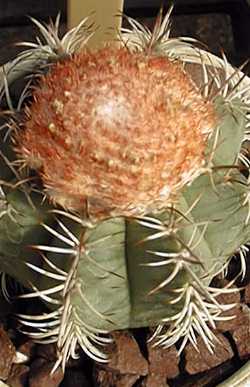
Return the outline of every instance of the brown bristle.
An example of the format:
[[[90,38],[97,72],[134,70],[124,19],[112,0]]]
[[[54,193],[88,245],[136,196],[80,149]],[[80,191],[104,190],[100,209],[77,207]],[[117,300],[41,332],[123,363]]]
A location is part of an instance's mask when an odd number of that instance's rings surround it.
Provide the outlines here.
[[[208,135],[215,126],[215,115],[212,105],[203,99],[179,63],[171,61],[165,57],[147,56],[141,53],[131,53],[127,50],[108,47],[94,52],[82,52],[54,65],[49,73],[43,77],[33,96],[33,104],[26,110],[25,129],[18,139],[18,151],[31,167],[38,168],[51,198],[63,206],[75,210],[81,210],[86,204],[90,215],[98,217],[114,215],[135,215],[161,208],[167,205],[169,198],[173,197],[181,186],[191,180],[193,175],[198,174],[204,163],[204,152]]]

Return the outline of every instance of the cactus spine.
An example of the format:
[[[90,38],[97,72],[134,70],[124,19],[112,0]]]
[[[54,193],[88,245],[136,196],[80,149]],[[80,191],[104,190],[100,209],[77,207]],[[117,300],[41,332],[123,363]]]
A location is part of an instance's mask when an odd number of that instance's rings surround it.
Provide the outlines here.
[[[159,190],[141,205],[135,200],[131,208],[127,205],[119,207],[114,192],[123,200],[135,188],[128,183],[123,194],[119,196],[119,184],[114,183],[119,176],[111,175],[104,169],[113,194],[101,199],[108,189],[100,191],[97,177],[93,184],[100,195],[92,201],[93,192],[78,190],[78,197],[70,191],[67,195],[56,191],[53,176],[56,167],[62,169],[59,180],[62,184],[66,168],[69,173],[76,167],[68,164],[69,159],[56,152],[51,159],[58,157],[58,163],[46,166],[41,146],[48,141],[48,131],[53,139],[55,126],[47,127],[45,137],[39,129],[40,122],[52,111],[46,109],[46,99],[39,111],[39,117],[34,117],[38,109],[36,104],[42,93],[50,95],[53,81],[66,81],[55,75],[58,68],[64,73],[75,52],[82,50],[92,32],[87,28],[87,19],[60,40],[58,36],[59,18],[53,26],[46,27],[35,21],[45,41],[32,44],[12,62],[3,67],[1,85],[11,112],[11,119],[4,129],[1,159],[0,268],[3,273],[13,277],[27,289],[18,296],[24,299],[42,299],[46,312],[34,316],[20,313],[19,318],[23,325],[23,331],[39,342],[57,342],[58,364],[64,367],[70,356],[77,357],[79,346],[95,360],[108,361],[103,345],[110,342],[109,334],[112,330],[147,326],[156,327],[153,337],[156,343],[168,347],[181,340],[180,352],[189,340],[196,347],[196,337],[200,334],[209,349],[213,352],[216,322],[230,317],[223,317],[222,313],[234,305],[220,305],[217,299],[218,294],[234,291],[229,287],[222,289],[209,285],[214,276],[225,271],[231,257],[238,252],[242,265],[242,275],[245,275],[245,255],[248,250],[249,234],[250,200],[248,174],[249,164],[244,146],[248,139],[250,82],[240,70],[234,69],[224,58],[220,59],[205,51],[198,49],[190,39],[171,39],[169,21],[171,9],[163,19],[160,14],[152,33],[133,19],[128,18],[131,30],[123,30],[120,49],[107,48],[92,54],[74,54],[84,62],[90,57],[98,63],[98,56],[112,52],[111,61],[118,61],[117,55],[126,55],[126,65],[135,59],[144,68],[150,60],[170,67],[169,72],[176,61],[182,74],[192,83],[188,74],[188,65],[193,62],[204,78],[199,91],[193,86],[201,103],[205,129],[200,144],[205,146],[198,155],[198,167],[180,170],[190,157],[191,130],[186,138],[182,132],[179,140],[187,154],[178,167],[174,164],[169,180],[180,177],[174,189],[174,196],[159,196]],[[41,71],[45,64],[52,64],[52,70],[37,87],[30,106],[28,121],[18,119],[30,91],[29,83],[24,89],[17,106],[13,107],[9,91],[16,80]],[[141,184],[153,175],[157,164],[143,165]],[[188,130],[195,120],[189,108],[183,113],[183,106],[176,106],[177,117],[187,112]],[[165,135],[171,109],[175,109],[172,99],[161,129]],[[163,173],[171,168],[174,151],[171,160],[163,159]],[[77,180],[96,178],[86,166],[85,174]],[[86,70],[80,59],[76,66],[78,72]],[[111,125],[117,125],[119,113],[112,118]],[[27,165],[40,170],[40,175],[28,169]],[[71,112],[75,123],[79,113]],[[73,177],[66,190],[76,183]],[[163,68],[152,68],[153,75]],[[56,139],[49,144],[56,150]],[[79,95],[72,102],[80,104]],[[148,175],[144,175],[146,167],[151,168]],[[84,126],[87,113],[81,117]],[[57,112],[61,105],[59,101],[55,107]],[[136,195],[145,193],[143,187]],[[68,149],[73,144],[69,138]],[[7,293],[6,283],[2,289]],[[143,149],[142,160],[146,155]],[[76,78],[81,76],[74,72]]]

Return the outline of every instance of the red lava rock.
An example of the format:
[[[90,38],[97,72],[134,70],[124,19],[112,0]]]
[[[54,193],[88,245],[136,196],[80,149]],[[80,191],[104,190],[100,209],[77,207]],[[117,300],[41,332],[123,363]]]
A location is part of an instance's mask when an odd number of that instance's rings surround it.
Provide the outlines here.
[[[114,343],[109,350],[110,362],[105,366],[96,366],[95,373],[95,377],[98,385],[102,387],[132,387],[137,380],[142,376],[148,375],[148,362],[142,355],[138,346],[134,338],[126,332],[113,332]]]
[[[26,385],[28,380],[29,367],[25,365],[20,365],[14,364],[16,365],[13,365],[9,376],[7,380],[7,384],[12,387],[22,387]]]
[[[207,371],[196,374],[188,377],[186,376],[179,380],[175,380],[174,386],[177,387],[213,387],[218,385],[222,380],[227,378],[229,375],[234,373],[237,369],[237,365],[234,364],[234,359],[230,359],[222,364]]]
[[[246,305],[243,309],[242,307],[242,313],[244,317],[238,324],[237,328],[233,331],[233,338],[236,344],[239,355],[242,358],[248,358],[250,354],[250,310]]]
[[[140,375],[136,374],[131,374],[123,375],[116,373],[112,371],[109,371],[105,369],[98,369],[97,367],[96,373],[96,377],[97,385],[103,387],[132,387],[140,377]]]
[[[241,304],[239,308],[239,310],[237,316],[237,324],[234,325],[233,329],[231,329],[231,332],[235,332],[233,331],[237,329],[242,325],[249,326],[250,310],[245,304]]]
[[[46,363],[42,364],[41,362],[34,362],[31,367],[31,370],[29,380],[29,387],[58,387],[62,381],[64,376],[63,372],[61,368],[57,368],[57,369],[52,375],[51,373],[54,363]]]
[[[14,346],[5,330],[1,327],[0,328],[0,379],[5,380],[8,378],[12,365],[15,354],[16,351]]]
[[[134,386],[135,382],[139,379],[139,375],[133,374],[129,374],[125,375],[121,375],[116,382],[115,387],[130,387]]]
[[[179,373],[178,362],[179,364],[179,359],[176,348],[173,346],[167,349],[164,349],[160,347],[155,347],[151,344],[148,345],[149,357],[149,372],[144,384],[145,387],[165,387],[167,378],[172,378],[176,377]]]
[[[149,362],[149,376],[151,379],[155,377],[160,378],[166,382],[166,378],[175,378],[179,374],[179,370],[178,366],[179,362],[179,359],[176,348],[173,346],[169,348],[154,347],[152,344],[148,344]]]
[[[119,373],[124,374],[130,374],[147,375],[148,371],[148,365],[147,360],[143,357],[137,344],[134,338],[125,332],[117,332],[113,334],[115,341],[115,350],[111,355],[111,359],[108,364],[108,368],[119,371]]]
[[[229,359],[231,359],[234,355],[233,351],[228,340],[220,333],[215,333],[216,337],[218,338],[219,342],[215,342],[214,352],[210,353],[207,348],[201,337],[197,337],[197,343],[199,350],[199,352],[193,347],[191,343],[187,345],[185,349],[186,363],[186,371],[190,374],[194,374],[208,370],[224,362]]]
[[[94,374],[96,381],[96,385],[104,387],[110,387],[115,385],[116,377],[114,373],[105,369],[101,369],[97,367],[96,366]]]
[[[241,292],[237,291],[232,293],[227,293],[221,294],[217,297],[217,301],[221,304],[237,304],[232,308],[227,311],[223,312],[220,316],[227,317],[232,317],[231,319],[224,321],[218,321],[216,324],[216,329],[219,331],[224,332],[229,331],[235,329],[238,325],[238,320],[240,312],[240,293]]]
[[[250,304],[250,283],[246,286],[245,291],[245,302],[248,304]]]
[[[170,386],[166,383],[166,378],[162,378],[162,376],[160,375],[149,375],[146,379],[144,383],[143,382],[143,387],[166,387]]]
[[[37,344],[33,341],[31,340],[27,340],[27,341],[20,345],[17,350],[21,353],[25,355],[26,355],[29,360],[32,360],[34,356]]]

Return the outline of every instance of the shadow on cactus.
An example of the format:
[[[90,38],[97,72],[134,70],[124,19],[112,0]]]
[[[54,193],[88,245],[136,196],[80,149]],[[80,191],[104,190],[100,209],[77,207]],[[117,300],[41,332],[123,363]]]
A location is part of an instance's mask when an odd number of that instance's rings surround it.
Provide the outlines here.
[[[170,346],[178,342],[180,353],[189,340],[196,348],[198,334],[202,337],[209,350],[213,352],[215,336],[213,332],[217,321],[230,318],[222,314],[235,305],[221,305],[216,299],[221,293],[235,291],[230,285],[223,289],[211,286],[212,279],[219,273],[224,275],[231,257],[237,254],[242,264],[241,277],[246,273],[245,258],[249,239],[250,198],[248,173],[249,163],[244,146],[248,139],[250,82],[241,71],[232,67],[225,57],[221,59],[203,50],[190,38],[170,38],[170,10],[164,17],[158,16],[153,33],[133,19],[126,18],[131,29],[123,29],[118,44],[110,44],[96,51],[89,51],[84,47],[92,33],[87,18],[60,40],[58,36],[59,18],[54,25],[45,26],[34,20],[42,36],[36,43],[23,43],[26,48],[17,58],[2,67],[1,92],[8,104],[9,122],[2,128],[1,163],[0,264],[3,292],[8,297],[7,275],[14,278],[27,289],[19,294],[20,298],[30,300],[37,298],[44,302],[44,312],[39,315],[18,314],[24,332],[39,342],[57,342],[58,364],[64,368],[69,357],[77,357],[80,348],[97,361],[108,361],[104,345],[110,342],[109,331],[138,327],[156,327],[152,338],[156,345]],[[16,80],[27,80],[16,107],[10,97]]]

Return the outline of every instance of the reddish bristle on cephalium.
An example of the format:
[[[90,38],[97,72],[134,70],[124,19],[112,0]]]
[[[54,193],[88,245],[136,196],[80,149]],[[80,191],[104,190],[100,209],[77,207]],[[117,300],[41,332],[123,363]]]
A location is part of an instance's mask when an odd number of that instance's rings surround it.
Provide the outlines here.
[[[33,103],[25,110],[24,130],[20,132],[16,140],[18,153],[28,166],[39,171],[50,198],[67,209],[79,211],[87,207],[89,216],[97,219],[112,216],[135,216],[166,207],[181,187],[192,179],[204,167],[204,152],[208,136],[215,125],[216,117],[212,104],[204,100],[180,64],[165,57],[133,53],[124,48],[106,47],[92,52],[84,51],[53,65],[49,73],[43,76],[33,95]]]

